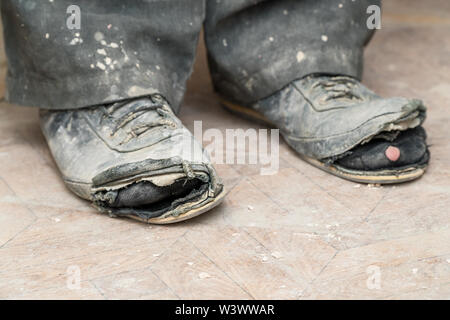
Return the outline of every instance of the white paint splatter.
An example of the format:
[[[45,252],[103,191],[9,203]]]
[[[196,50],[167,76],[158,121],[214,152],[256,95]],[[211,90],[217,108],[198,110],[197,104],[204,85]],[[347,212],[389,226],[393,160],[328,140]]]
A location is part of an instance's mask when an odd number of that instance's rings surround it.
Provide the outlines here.
[[[78,38],[73,38],[69,44],[71,45],[75,45],[79,43],[82,43],[83,41],[82,39]]]
[[[296,56],[297,62],[299,62],[299,63],[304,60],[305,56],[304,52],[300,51],[299,50]]]
[[[106,67],[103,63],[99,62],[96,63],[98,64],[96,64],[99,69],[104,70],[106,69]]]
[[[99,32],[96,32],[94,35],[94,39],[99,42],[103,40],[104,38],[104,37],[103,33]]]
[[[129,61],[129,57],[127,53],[123,47],[121,47],[121,52],[122,52],[124,56],[124,60],[125,62]]]

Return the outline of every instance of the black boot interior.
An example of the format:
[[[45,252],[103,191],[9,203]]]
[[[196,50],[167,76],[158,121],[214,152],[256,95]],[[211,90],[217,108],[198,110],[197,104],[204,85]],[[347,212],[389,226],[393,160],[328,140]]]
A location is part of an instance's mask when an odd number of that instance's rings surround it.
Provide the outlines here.
[[[175,182],[170,185],[161,187],[147,181],[140,182],[120,190],[114,202],[109,206],[115,208],[146,208],[153,207],[154,209],[161,208],[173,202],[178,198],[183,198],[190,194],[194,190],[199,189],[203,183],[200,179],[193,179],[187,180],[183,179]]]
[[[426,142],[426,135],[425,130],[421,127],[412,129],[387,135],[379,135],[366,144],[360,145],[348,152],[346,156],[335,161],[335,164],[348,169],[365,171],[370,170],[399,169],[413,165],[419,165],[426,164],[429,160],[429,151]],[[400,157],[395,162],[388,159],[385,153],[390,146],[397,147],[400,151]]]

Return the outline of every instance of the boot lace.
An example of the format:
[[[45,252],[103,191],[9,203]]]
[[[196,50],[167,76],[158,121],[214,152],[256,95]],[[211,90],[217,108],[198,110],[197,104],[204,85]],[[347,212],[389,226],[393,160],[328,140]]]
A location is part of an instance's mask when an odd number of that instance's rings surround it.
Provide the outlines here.
[[[112,129],[111,136],[113,136],[121,129],[127,125],[134,122],[135,124],[126,130],[126,138],[118,144],[122,145],[138,137],[153,128],[161,126],[167,126],[175,129],[178,125],[172,119],[173,113],[164,98],[159,95],[153,95],[148,98],[151,100],[146,103],[135,103],[128,101],[117,102],[109,106],[102,107],[103,112],[102,121],[106,118],[112,120],[115,125]],[[144,123],[137,123],[136,120],[145,114],[150,111],[156,111],[161,117],[155,121]],[[114,116],[116,111],[117,111],[127,104],[132,104],[129,108],[127,112],[119,117]]]
[[[315,82],[312,86],[313,89],[318,88],[323,89],[323,93],[319,99],[320,104],[325,104],[332,100],[342,99],[346,100],[355,101],[363,101],[363,98],[354,90],[358,83],[355,79],[345,76],[335,76],[333,77],[323,78]]]

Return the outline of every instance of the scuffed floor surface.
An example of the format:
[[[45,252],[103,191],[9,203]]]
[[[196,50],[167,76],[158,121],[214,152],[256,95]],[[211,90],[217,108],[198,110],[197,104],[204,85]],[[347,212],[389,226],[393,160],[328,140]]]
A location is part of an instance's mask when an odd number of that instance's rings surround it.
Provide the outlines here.
[[[218,165],[217,169],[231,190],[223,205],[195,220],[171,226],[150,226],[129,220],[113,219],[96,212],[88,203],[73,196],[63,185],[38,126],[36,110],[2,104],[0,108],[0,299],[56,298],[97,299],[225,299],[234,298],[253,299],[368,298],[383,299],[450,298],[450,49],[450,6],[447,0],[422,1],[386,1],[383,28],[377,33],[366,54],[365,84],[381,94],[422,98],[430,109],[426,124],[432,156],[429,172],[417,182],[391,187],[366,186],[344,181],[320,171],[301,161],[283,142],[280,151],[280,172],[272,176],[259,176],[259,167],[248,165]],[[206,69],[204,52],[202,47],[180,118],[192,129],[194,120],[203,120],[203,128],[248,128],[256,126],[222,110],[213,94]],[[2,57],[1,70],[4,75],[5,63]],[[5,87],[2,79],[0,89]]]

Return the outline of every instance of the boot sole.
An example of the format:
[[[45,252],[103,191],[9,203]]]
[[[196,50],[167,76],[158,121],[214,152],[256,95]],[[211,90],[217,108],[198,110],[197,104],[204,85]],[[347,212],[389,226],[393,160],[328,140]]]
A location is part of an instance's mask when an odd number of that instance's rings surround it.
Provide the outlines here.
[[[422,165],[411,165],[410,167],[399,169],[386,170],[368,171],[360,171],[352,170],[332,164],[327,164],[317,159],[311,158],[297,153],[304,161],[326,172],[341,178],[355,182],[370,184],[394,184],[406,182],[418,179],[425,173],[428,166],[428,164]],[[271,127],[276,127],[273,123],[255,110],[244,107],[228,101],[222,98],[219,98],[223,107],[230,112],[246,119],[256,121],[261,124],[267,125]],[[289,139],[283,136],[288,143],[289,145]]]
[[[178,216],[170,216],[163,218],[159,218],[157,217],[149,219],[145,219],[140,217],[131,215],[126,217],[128,217],[138,221],[150,224],[155,224],[159,225],[170,224],[176,223],[194,218],[212,209],[222,203],[224,199],[227,192],[226,191],[225,187],[223,187],[221,192],[210,202],[203,206],[199,208],[193,209],[189,211]]]

